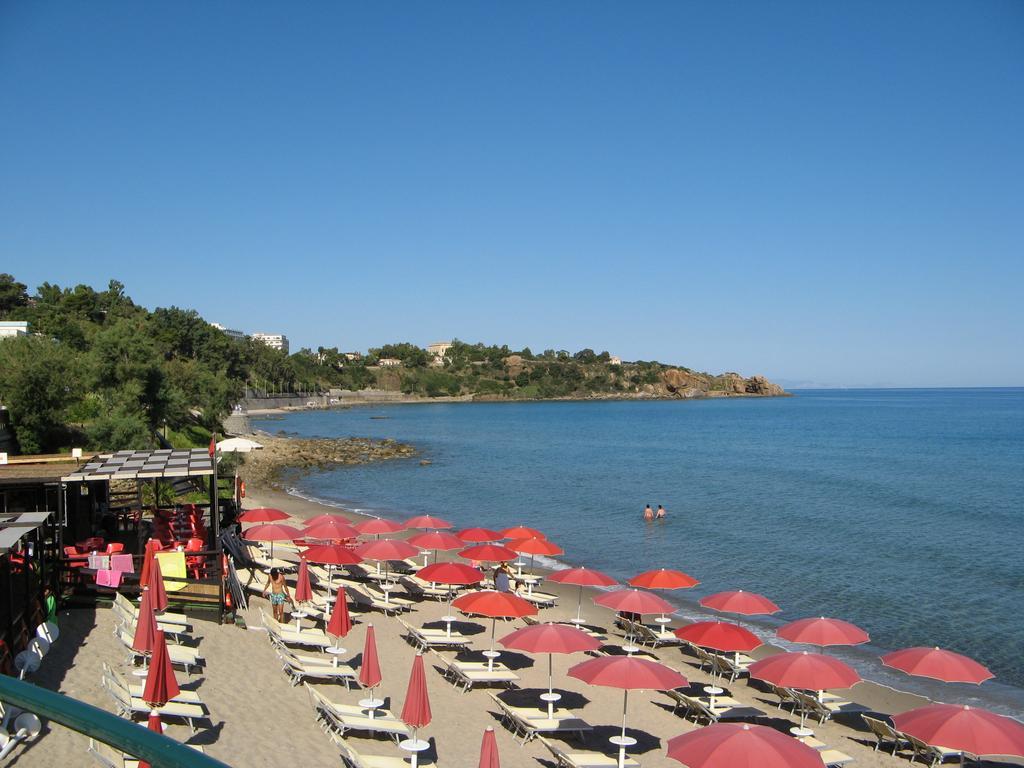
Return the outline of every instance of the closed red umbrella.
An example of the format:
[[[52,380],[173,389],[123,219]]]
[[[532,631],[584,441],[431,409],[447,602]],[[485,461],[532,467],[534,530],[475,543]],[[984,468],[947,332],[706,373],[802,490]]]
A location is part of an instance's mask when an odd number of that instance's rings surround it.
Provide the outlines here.
[[[355,527],[361,534],[368,535],[375,535],[395,533],[404,529],[402,524],[382,518],[370,518],[356,524]]]
[[[683,589],[693,587],[700,583],[698,580],[680,571],[662,568],[657,570],[647,571],[634,577],[628,582],[631,586],[648,589]]]
[[[482,590],[464,595],[453,601],[452,605],[464,613],[479,615],[492,618],[492,628],[490,648],[487,654],[489,670],[493,668],[495,631],[497,618],[518,618],[537,614],[538,610],[535,605],[513,594],[491,590]]]
[[[329,520],[306,525],[303,529],[305,536],[312,539],[331,540],[339,540],[355,538],[359,535],[359,531],[346,521],[336,518]]]
[[[154,710],[151,710],[148,716],[147,723],[147,728],[152,731],[159,734],[163,735],[163,726],[158,712]],[[138,764],[140,768],[152,768],[150,763],[141,759]]]
[[[405,529],[449,529],[453,527],[452,523],[441,518],[430,515],[419,515],[405,522]]]
[[[238,518],[239,522],[248,523],[266,523],[275,522],[291,517],[279,509],[271,508],[254,508],[244,511]]]
[[[686,678],[675,670],[657,662],[634,656],[606,656],[585,661],[570,668],[569,675],[592,685],[623,689],[623,717],[621,735],[610,740],[619,747],[619,765],[623,766],[625,759],[627,710],[628,711],[628,690],[669,690],[688,685]]]
[[[333,575],[333,567],[340,565],[350,565],[362,562],[362,558],[347,547],[339,545],[315,545],[307,548],[301,552],[301,556],[309,562],[328,566],[327,599],[327,605],[331,606],[331,594]]]
[[[415,730],[430,724],[432,716],[422,655],[418,652],[414,658],[401,717],[402,721],[414,729],[414,741],[415,739]]]
[[[581,613],[582,592],[583,586],[605,587],[615,585],[616,581],[602,572],[584,567],[578,567],[556,571],[548,576],[548,580],[553,582],[577,585],[579,589],[578,594],[577,615],[573,622],[577,624],[583,624]]]
[[[180,691],[169,656],[164,631],[157,630],[154,638],[152,656],[148,669],[145,684],[141,698],[151,707],[156,708],[162,707],[169,701],[179,695]]]
[[[703,598],[699,601],[701,605],[718,611],[746,615],[760,615],[776,613],[781,610],[777,605],[767,598],[757,593],[739,590],[717,593]]]
[[[456,534],[463,542],[490,542],[497,541],[505,537],[500,532],[480,527],[472,527],[470,528],[461,530]]]
[[[542,697],[548,704],[549,718],[553,718],[553,704],[557,700],[553,690],[553,653],[565,654],[597,650],[601,643],[582,630],[561,624],[547,623],[528,626],[513,632],[498,640],[504,647],[534,653],[547,653],[549,657],[549,688],[546,698]]]
[[[149,655],[153,653],[156,632],[158,631],[150,595],[150,591],[147,587],[143,591],[138,613],[135,633],[133,637],[132,648],[142,654]]]
[[[811,644],[821,647],[839,645],[855,645],[865,643],[870,639],[868,633],[856,626],[843,620],[821,617],[803,619],[791,622],[778,629],[776,634],[780,637],[791,642]]]
[[[852,667],[833,657],[809,652],[793,652],[773,655],[751,664],[749,668],[749,676],[782,687],[819,691],[849,688],[860,681],[861,677]],[[803,727],[806,716],[806,710],[801,710],[801,727]]]
[[[435,562],[437,550],[448,550],[459,549],[465,546],[465,542],[453,534],[442,531],[429,531],[410,536],[406,541],[423,550],[425,566],[427,562],[427,550],[433,550]]]
[[[154,555],[152,559],[149,588],[151,604],[154,612],[161,612],[167,609],[168,605],[168,599],[162,575],[160,563],[160,559]]]
[[[994,677],[988,669],[970,658],[954,652],[938,648],[920,647],[913,647],[886,654],[880,658],[883,664],[916,676],[926,677],[947,682],[961,682],[979,684]]]
[[[492,544],[482,544],[464,549],[459,554],[459,556],[472,561],[485,562],[508,562],[516,559],[516,553],[504,546]]]
[[[159,541],[151,538],[147,541],[144,552],[139,582],[141,588],[145,588],[149,585],[150,573],[155,552],[160,550],[161,546]]]
[[[348,609],[346,592],[344,587],[340,587],[337,593],[333,611],[332,611],[327,625],[326,632],[336,638],[340,638],[346,636],[351,629],[351,622]]]
[[[481,744],[480,756],[478,768],[500,768],[499,754],[493,727],[488,726],[485,730]]]
[[[823,762],[819,752],[797,740],[770,727],[743,723],[716,723],[670,739],[667,746],[667,756],[691,768],[822,768]]]
[[[308,563],[303,557],[300,561],[294,597],[297,603],[307,602],[313,599],[308,570]]]
[[[547,537],[541,531],[527,526],[518,525],[513,527],[507,528],[501,531],[501,538],[508,539],[537,538],[543,539]]]
[[[948,704],[932,704],[895,715],[893,721],[896,728],[930,745],[964,752],[977,756],[1007,756],[1024,757],[1024,726],[1017,720],[974,707]]]
[[[380,684],[382,677],[375,638],[374,628],[372,624],[368,624],[367,627],[362,658],[358,679],[362,687],[372,689]]]
[[[762,645],[762,641],[750,631],[738,625],[719,621],[705,621],[694,623],[675,629],[674,634],[680,638],[698,646],[724,652],[746,653]]]

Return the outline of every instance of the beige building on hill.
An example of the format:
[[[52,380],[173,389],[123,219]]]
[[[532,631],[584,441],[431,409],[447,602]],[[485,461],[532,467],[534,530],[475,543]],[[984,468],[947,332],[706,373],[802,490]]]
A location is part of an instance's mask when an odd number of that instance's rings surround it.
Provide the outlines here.
[[[287,355],[289,354],[289,342],[286,336],[282,334],[270,334],[257,332],[252,334],[252,338],[272,348],[280,351]]]
[[[452,345],[452,341],[444,341],[442,342],[436,342],[427,346],[427,351],[433,358],[433,365],[443,365],[445,358]]]
[[[26,321],[0,321],[0,338],[23,336],[28,335],[29,331],[29,323]]]
[[[378,366],[383,367],[397,367],[402,365],[401,360],[394,358],[382,358],[378,360]]]

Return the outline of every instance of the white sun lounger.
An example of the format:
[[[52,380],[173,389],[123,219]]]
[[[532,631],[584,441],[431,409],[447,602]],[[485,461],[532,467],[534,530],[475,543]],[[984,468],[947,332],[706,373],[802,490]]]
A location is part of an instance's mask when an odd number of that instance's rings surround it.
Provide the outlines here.
[[[189,631],[189,623],[185,614],[165,611],[156,615],[158,621],[166,624],[174,624],[183,626],[185,631]],[[129,601],[124,595],[119,592],[115,592],[113,602],[122,612],[135,616],[137,618],[139,608]]]
[[[132,717],[148,716],[151,711],[156,712],[163,718],[176,718],[186,721],[191,731],[195,732],[194,721],[198,719],[209,719],[203,706],[194,704],[175,702],[169,702],[161,707],[153,708],[140,698],[130,696],[128,692],[111,682],[107,677],[101,681],[114,703],[120,715]]]
[[[538,737],[539,741],[547,748],[556,761],[559,768],[617,768],[619,764],[618,758],[601,753],[586,751],[569,751],[561,745],[557,745],[542,737]],[[626,768],[640,768],[640,763],[628,755],[622,765]]]
[[[131,696],[137,698],[141,698],[145,687],[143,683],[131,683],[118,672],[104,662],[102,666],[102,674],[111,684],[119,686]],[[197,691],[182,690],[170,701],[181,703],[195,704],[201,706],[205,706]]]
[[[193,667],[199,666],[203,659],[195,650],[187,646],[168,644],[167,649],[172,665],[184,667],[186,673],[190,675]],[[133,662],[137,659],[144,658],[145,654],[141,654],[132,648],[133,636],[124,627],[120,627],[115,630],[115,634],[128,651],[128,662]]]
[[[127,755],[121,751],[103,742],[90,738],[87,752],[102,768],[139,768],[140,761],[136,758]],[[186,744],[184,745],[201,753],[205,753],[204,746],[196,744]]]
[[[537,708],[527,708],[511,706],[493,694],[489,694],[500,710],[504,723],[523,744],[543,733],[549,734],[569,732],[576,733],[582,742],[585,732],[592,730],[592,726],[568,710],[564,709],[557,710],[552,718],[548,718],[546,712]]]
[[[355,705],[340,704],[332,701],[308,684],[304,683],[322,727],[329,733],[342,737],[349,731],[365,732],[390,736],[397,742],[403,737],[408,737],[411,732],[408,726],[387,709],[377,709],[372,718],[368,716],[367,711]]]

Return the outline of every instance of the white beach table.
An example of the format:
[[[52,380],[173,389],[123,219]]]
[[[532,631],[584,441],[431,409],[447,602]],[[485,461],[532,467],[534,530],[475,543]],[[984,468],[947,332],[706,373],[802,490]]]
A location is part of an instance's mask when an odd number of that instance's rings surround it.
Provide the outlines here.
[[[347,653],[347,649],[336,646],[329,646],[324,649],[324,651],[332,656],[332,666],[337,667],[339,663],[339,657]]]
[[[385,702],[381,699],[373,698],[371,691],[371,697],[363,699],[358,701],[358,705],[368,711],[367,714],[369,719],[374,720],[375,710],[383,706]]]
[[[424,740],[415,738],[401,741],[398,746],[402,749],[410,753],[410,765],[414,768],[418,765],[418,753],[429,748],[429,743]]]
[[[294,618],[296,623],[296,637],[301,636],[301,619],[306,618],[309,614],[303,611],[299,610],[300,611],[292,611],[292,618]]]
[[[618,763],[619,768],[625,768],[626,748],[635,746],[637,742],[635,738],[627,736],[616,735],[609,738],[610,743],[611,743],[619,748]]]

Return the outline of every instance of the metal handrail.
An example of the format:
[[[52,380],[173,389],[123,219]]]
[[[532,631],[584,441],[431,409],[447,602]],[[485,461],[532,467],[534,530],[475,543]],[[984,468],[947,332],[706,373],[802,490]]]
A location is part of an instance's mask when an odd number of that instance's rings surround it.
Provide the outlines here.
[[[150,763],[153,768],[229,768],[226,764],[161,734],[111,713],[75,699],[12,677],[0,675],[0,701],[16,706],[119,749],[128,754]]]

